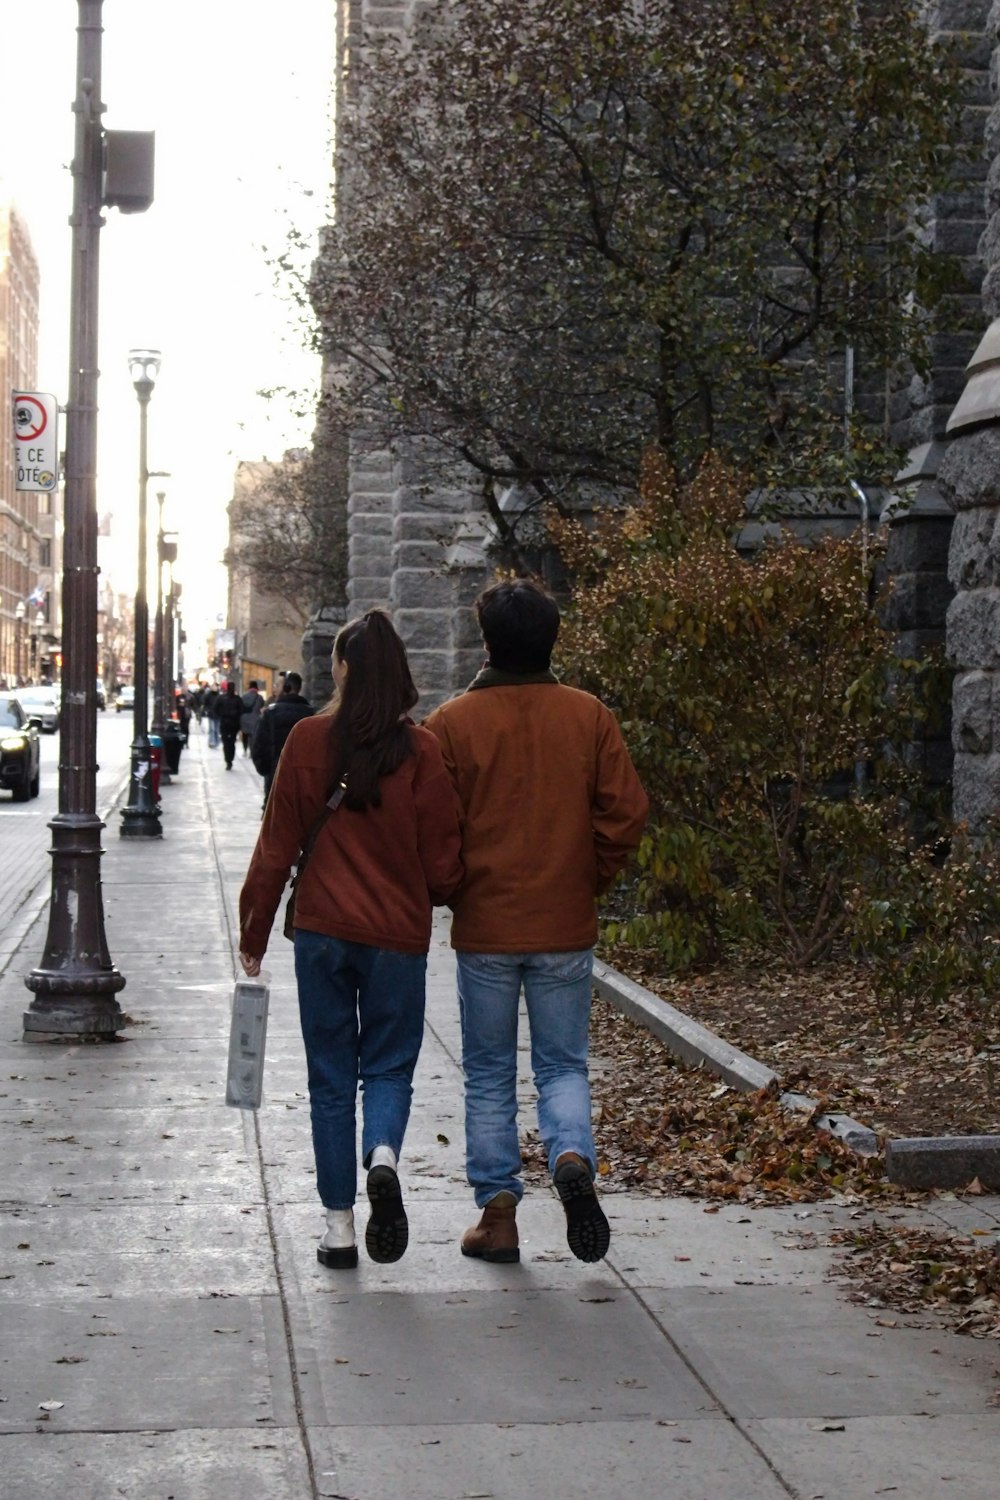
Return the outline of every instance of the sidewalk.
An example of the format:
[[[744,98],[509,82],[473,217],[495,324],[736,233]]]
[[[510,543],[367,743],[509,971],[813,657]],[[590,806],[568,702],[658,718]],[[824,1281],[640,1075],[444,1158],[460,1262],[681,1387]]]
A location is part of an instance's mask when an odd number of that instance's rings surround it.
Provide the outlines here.
[[[793,1497],[993,1500],[1000,1440],[997,1346],[926,1328],[879,1328],[874,1311],[846,1303],[824,1279],[827,1250],[801,1250],[795,1233],[847,1217],[835,1207],[757,1211],[628,1194],[606,1196],[613,1235],[609,1260],[594,1268],[574,1261],[565,1244],[561,1207],[549,1189],[529,1188],[521,1211],[522,1265],[489,1266],[461,1257],[457,1238],[476,1213],[464,1179],[461,1076],[452,962],[442,922],[429,964],[428,1027],[402,1169],[412,1235],[402,1262],[329,1273],[314,1258],[322,1217],[316,1197],[290,947],[277,929],[264,966],[272,986],[264,1105],[256,1116],[223,1105],[239,887],[258,828],[261,781],[242,757],[226,776],[220,754],[194,733],[176,782],[163,790],[163,845],[120,840],[114,819],[105,834],[103,873],[109,950],[128,981],[120,1000],[133,1022],[117,1045],[26,1045],[20,1041],[25,973],[43,950],[44,912],[29,929],[0,987],[0,1121],[5,1175],[0,1200],[0,1492],[6,1500],[247,1500],[643,1500],[778,1500]],[[936,1207],[955,1223],[1000,1224],[996,1198]]]

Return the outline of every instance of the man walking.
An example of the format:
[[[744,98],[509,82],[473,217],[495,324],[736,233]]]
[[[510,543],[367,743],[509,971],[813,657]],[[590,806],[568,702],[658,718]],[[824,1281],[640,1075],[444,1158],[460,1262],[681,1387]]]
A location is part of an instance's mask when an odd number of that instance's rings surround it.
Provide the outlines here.
[[[491,1262],[519,1260],[516,1208],[523,1192],[516,1115],[518,1002],[523,987],[528,1017],[539,1126],[553,1180],[566,1214],[568,1247],[583,1262],[602,1259],[610,1242],[609,1226],[594,1189],[596,1166],[588,1072],[588,1029],[592,995],[592,960],[597,931],[595,897],[606,890],[639,842],[649,806],[612,713],[592,695],[561,685],[549,668],[559,625],[558,605],[545,590],[528,580],[491,584],[475,603],[488,661],[466,692],[430,714],[425,725],[437,735],[463,809],[463,882],[452,902],[465,1078],[467,1174],[483,1216],[462,1238],[462,1252]]]
[[[226,770],[232,770],[237,737],[240,731],[241,718],[244,711],[241,699],[237,697],[235,684],[228,680],[216,704],[216,714],[224,757]]]
[[[299,720],[314,714],[314,708],[301,693],[302,681],[300,674],[290,671],[281,675],[284,685],[280,694],[264,710],[260,716],[251,744],[251,756],[255,767],[264,779],[263,805],[265,809],[281,751],[290,731]]]

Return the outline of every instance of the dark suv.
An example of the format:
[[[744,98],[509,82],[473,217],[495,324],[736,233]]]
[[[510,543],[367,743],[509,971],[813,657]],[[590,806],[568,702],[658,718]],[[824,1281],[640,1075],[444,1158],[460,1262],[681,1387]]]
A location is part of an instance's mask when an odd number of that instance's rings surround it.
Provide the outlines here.
[[[37,725],[29,722],[17,698],[0,693],[0,787],[10,790],[15,801],[25,801],[38,795],[40,784],[40,739]]]

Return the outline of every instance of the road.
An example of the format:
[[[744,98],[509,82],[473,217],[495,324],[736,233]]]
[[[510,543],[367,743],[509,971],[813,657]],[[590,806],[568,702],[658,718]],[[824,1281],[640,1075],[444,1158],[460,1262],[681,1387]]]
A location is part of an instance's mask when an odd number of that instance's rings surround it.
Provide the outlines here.
[[[47,889],[51,871],[49,822],[58,809],[58,773],[60,734],[41,734],[40,796],[25,803],[14,802],[11,792],[0,791],[0,931],[6,929],[18,911],[44,881]],[[115,801],[127,775],[133,722],[129,715],[107,711],[98,715],[98,738],[97,811],[104,818]],[[117,827],[109,826],[102,836],[104,842],[118,835]]]

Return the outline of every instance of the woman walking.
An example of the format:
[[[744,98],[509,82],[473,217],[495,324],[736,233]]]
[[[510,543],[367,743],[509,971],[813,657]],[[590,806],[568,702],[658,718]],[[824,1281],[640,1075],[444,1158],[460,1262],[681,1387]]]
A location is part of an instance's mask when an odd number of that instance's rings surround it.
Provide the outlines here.
[[[461,880],[459,807],[434,736],[408,718],[418,698],[402,642],[384,611],[373,610],[342,628],[335,642],[332,670],[338,694],[332,709],[297,722],[284,745],[240,899],[240,960],[247,975],[257,975],[290,867],[299,861],[294,914],[295,971],[307,1061],[317,1185],[328,1225],[317,1252],[322,1265],[343,1269],[357,1265],[353,1215],[357,1181],[356,1102],[358,1083],[362,1090],[362,1158],[371,1210],[364,1243],[371,1259],[395,1262],[407,1249],[408,1227],[397,1171],[412,1095],[412,1079],[423,1033],[426,964],[433,904],[445,904]]]

